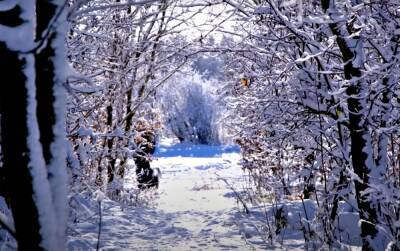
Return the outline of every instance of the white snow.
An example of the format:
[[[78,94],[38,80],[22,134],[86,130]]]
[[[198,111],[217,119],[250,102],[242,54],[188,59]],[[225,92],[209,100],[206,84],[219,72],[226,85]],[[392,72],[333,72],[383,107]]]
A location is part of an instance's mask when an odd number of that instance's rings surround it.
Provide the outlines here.
[[[253,221],[261,223],[259,217],[248,217],[240,212],[232,192],[220,178],[226,179],[236,190],[240,190],[243,179],[243,174],[238,162],[241,156],[230,148],[211,146],[178,145],[174,146],[167,139],[156,153],[165,156],[152,161],[152,167],[161,169],[162,177],[153,208],[147,207],[127,207],[121,208],[120,204],[106,199],[102,201],[103,209],[102,229],[100,246],[102,250],[261,250],[266,248],[266,244]],[[78,213],[75,218],[77,222],[70,224],[68,250],[87,250],[94,249],[97,242],[98,218],[98,205],[95,200],[89,200],[78,194],[72,201],[72,207],[77,209]],[[128,174],[129,179],[125,186],[134,186],[135,175],[133,167]],[[302,241],[297,241],[297,247],[302,247]],[[183,156],[176,156],[179,148]],[[188,156],[187,152],[192,152],[192,156]]]
[[[302,202],[293,201],[285,204],[289,212],[287,216],[290,226],[284,229],[278,239],[280,243],[270,243],[266,236],[265,210],[271,214],[274,206],[258,207],[248,205],[250,209],[250,214],[244,214],[242,205],[238,206],[234,193],[222,179],[226,180],[237,193],[242,194],[245,177],[239,164],[240,156],[234,147],[208,146],[180,144],[173,145],[171,140],[163,140],[155,155],[160,157],[151,163],[153,168],[159,168],[163,174],[157,194],[153,196],[154,202],[154,207],[135,206],[123,207],[118,203],[105,198],[102,199],[102,229],[100,245],[101,250],[266,250],[304,250],[304,243],[300,222],[305,219]],[[68,250],[92,250],[96,247],[99,221],[97,200],[88,199],[81,195],[75,195],[70,204],[78,214],[72,217],[75,222],[70,224]],[[131,168],[127,175],[126,188],[131,188],[135,186],[135,168]],[[310,201],[305,201],[308,217],[312,218],[315,213],[316,205]],[[345,222],[355,222],[341,217],[343,228],[351,227]]]
[[[63,8],[63,10],[57,18],[57,33],[55,38],[52,43],[55,55],[52,59],[55,67],[55,73],[53,90],[55,99],[53,105],[56,117],[56,121],[53,127],[54,139],[51,145],[52,159],[48,167],[48,171],[51,175],[49,179],[57,222],[58,239],[60,243],[58,246],[59,249],[65,249],[65,232],[68,216],[67,193],[68,195],[68,177],[66,168],[67,150],[66,152],[67,143],[65,139],[65,125],[66,123],[65,118],[66,96],[63,84],[66,80],[68,65],[66,59],[66,51],[64,38],[67,30],[67,25],[66,18],[67,12],[63,6],[63,1],[58,0],[53,2],[59,8]]]
[[[34,39],[33,41],[34,31],[35,3],[34,1],[19,1],[21,2],[13,1],[7,1],[3,3],[3,0],[0,4],[0,11],[9,10],[13,8],[17,3],[21,8],[21,12],[20,17],[24,22],[16,27],[10,27],[0,24],[0,41],[4,41],[9,49],[15,50],[26,51],[33,49],[34,45]]]

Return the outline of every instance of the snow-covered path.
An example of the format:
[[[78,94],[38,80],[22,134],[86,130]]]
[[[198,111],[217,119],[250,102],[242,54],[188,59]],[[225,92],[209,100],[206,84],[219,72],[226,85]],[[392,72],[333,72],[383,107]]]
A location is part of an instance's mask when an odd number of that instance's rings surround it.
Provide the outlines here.
[[[243,180],[241,168],[238,164],[239,154],[231,149],[207,146],[176,146],[172,148],[162,148],[158,153],[158,158],[152,162],[152,167],[161,169],[162,177],[154,208],[142,207],[129,207],[121,208],[120,204],[109,200],[103,200],[103,211],[100,246],[101,250],[260,250],[265,249],[265,242],[261,237],[260,231],[252,221],[251,216],[242,217],[238,210],[237,204],[232,192],[222,179],[227,181],[240,191]],[[80,210],[88,213],[80,213],[77,221],[70,230],[69,250],[91,250],[95,249],[97,241],[98,220],[97,205],[83,200],[78,203]],[[131,179],[134,179],[134,170],[131,169]]]
[[[242,173],[240,168],[237,163],[239,159],[238,153],[224,153],[216,157],[207,156],[195,157],[185,156],[184,152],[182,157],[163,157],[158,159],[153,166],[162,169],[163,177],[161,181],[160,188],[161,195],[158,201],[157,208],[163,212],[175,215],[174,227],[178,227],[187,231],[187,235],[179,240],[175,240],[174,250],[251,250],[251,246],[247,245],[234,219],[237,212],[236,200],[228,195],[233,194],[221,179],[225,179],[231,183],[239,184],[242,178]],[[191,149],[198,153],[200,149]],[[199,148],[197,145],[192,148]]]

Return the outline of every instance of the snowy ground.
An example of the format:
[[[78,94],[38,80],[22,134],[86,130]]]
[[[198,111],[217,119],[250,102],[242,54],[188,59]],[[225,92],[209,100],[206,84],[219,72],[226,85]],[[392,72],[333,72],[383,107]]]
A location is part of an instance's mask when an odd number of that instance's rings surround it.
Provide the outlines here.
[[[152,162],[152,166],[160,168],[162,175],[160,187],[155,198],[154,207],[127,207],[121,208],[120,204],[106,199],[103,203],[103,216],[100,246],[101,250],[263,250],[272,248],[266,244],[261,226],[265,224],[262,221],[262,214],[253,213],[249,215],[245,215],[240,212],[232,192],[222,179],[226,180],[236,189],[240,190],[243,182],[243,174],[238,164],[239,156],[235,148],[204,146],[178,145],[172,146],[165,145],[160,147],[156,155],[157,159]],[[69,230],[70,238],[68,244],[69,250],[92,250],[96,247],[98,232],[98,205],[77,196],[75,205],[81,211],[76,217],[76,222],[72,224]],[[303,242],[300,236],[293,235],[291,240],[285,243],[285,249],[292,250],[302,250]],[[130,173],[133,180],[133,168]]]

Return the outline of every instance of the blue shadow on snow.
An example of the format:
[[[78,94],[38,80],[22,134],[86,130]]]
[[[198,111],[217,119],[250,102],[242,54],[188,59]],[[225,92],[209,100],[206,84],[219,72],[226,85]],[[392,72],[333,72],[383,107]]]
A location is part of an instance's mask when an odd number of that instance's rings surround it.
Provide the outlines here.
[[[169,146],[161,145],[157,146],[156,151],[154,154],[155,157],[179,157],[177,156],[186,157],[216,157],[220,156],[224,153],[232,153],[239,152],[240,150],[239,146],[235,145],[197,145],[181,143]]]

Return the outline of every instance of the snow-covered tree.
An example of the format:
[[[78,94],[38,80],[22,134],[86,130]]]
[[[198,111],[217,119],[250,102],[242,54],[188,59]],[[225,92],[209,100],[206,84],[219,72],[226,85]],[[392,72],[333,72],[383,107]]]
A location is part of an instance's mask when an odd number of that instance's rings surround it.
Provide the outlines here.
[[[1,139],[5,197],[12,212],[13,220],[2,219],[4,225],[8,225],[10,230],[16,239],[20,250],[50,250],[65,249],[66,237],[67,205],[67,183],[64,118],[64,88],[66,64],[65,45],[66,6],[63,1],[5,1],[0,4],[0,71],[4,80],[0,88]]]
[[[240,136],[238,143],[242,145],[245,164],[259,186],[264,187],[263,193],[273,187],[278,194],[296,194],[299,187],[303,194],[315,186],[321,209],[320,220],[325,231],[320,232],[325,244],[331,246],[340,245],[335,232],[339,200],[355,201],[359,210],[361,234],[364,250],[380,250],[389,246],[398,248],[399,229],[393,226],[398,219],[399,206],[390,201],[398,201],[398,181],[392,177],[396,172],[397,126],[398,116],[397,95],[399,83],[397,57],[399,40],[396,34],[399,20],[396,12],[400,6],[394,1],[371,2],[357,1],[300,1],[293,4],[269,0],[261,1],[226,1],[237,10],[240,18],[234,32],[233,40],[226,40],[221,50],[236,52],[224,61],[233,63],[225,65],[231,93],[228,98],[232,111],[230,120]],[[248,81],[250,85],[240,84]],[[279,176],[278,182],[273,181]]]
[[[73,147],[71,159],[77,158],[84,171],[78,171],[80,176],[91,184],[99,186],[105,191],[108,184],[123,181],[127,160],[135,155],[137,147],[134,141],[136,133],[135,126],[138,121],[145,120],[157,131],[160,117],[155,98],[158,89],[172,77],[188,60],[192,53],[192,41],[183,39],[181,34],[187,26],[186,19],[200,14],[202,9],[192,9],[192,5],[184,6],[178,1],[155,0],[146,2],[122,2],[112,4],[101,1],[93,1],[74,5],[69,18],[72,23],[68,41],[69,59],[76,73],[69,78],[67,87],[70,93],[68,97],[67,132]]]

